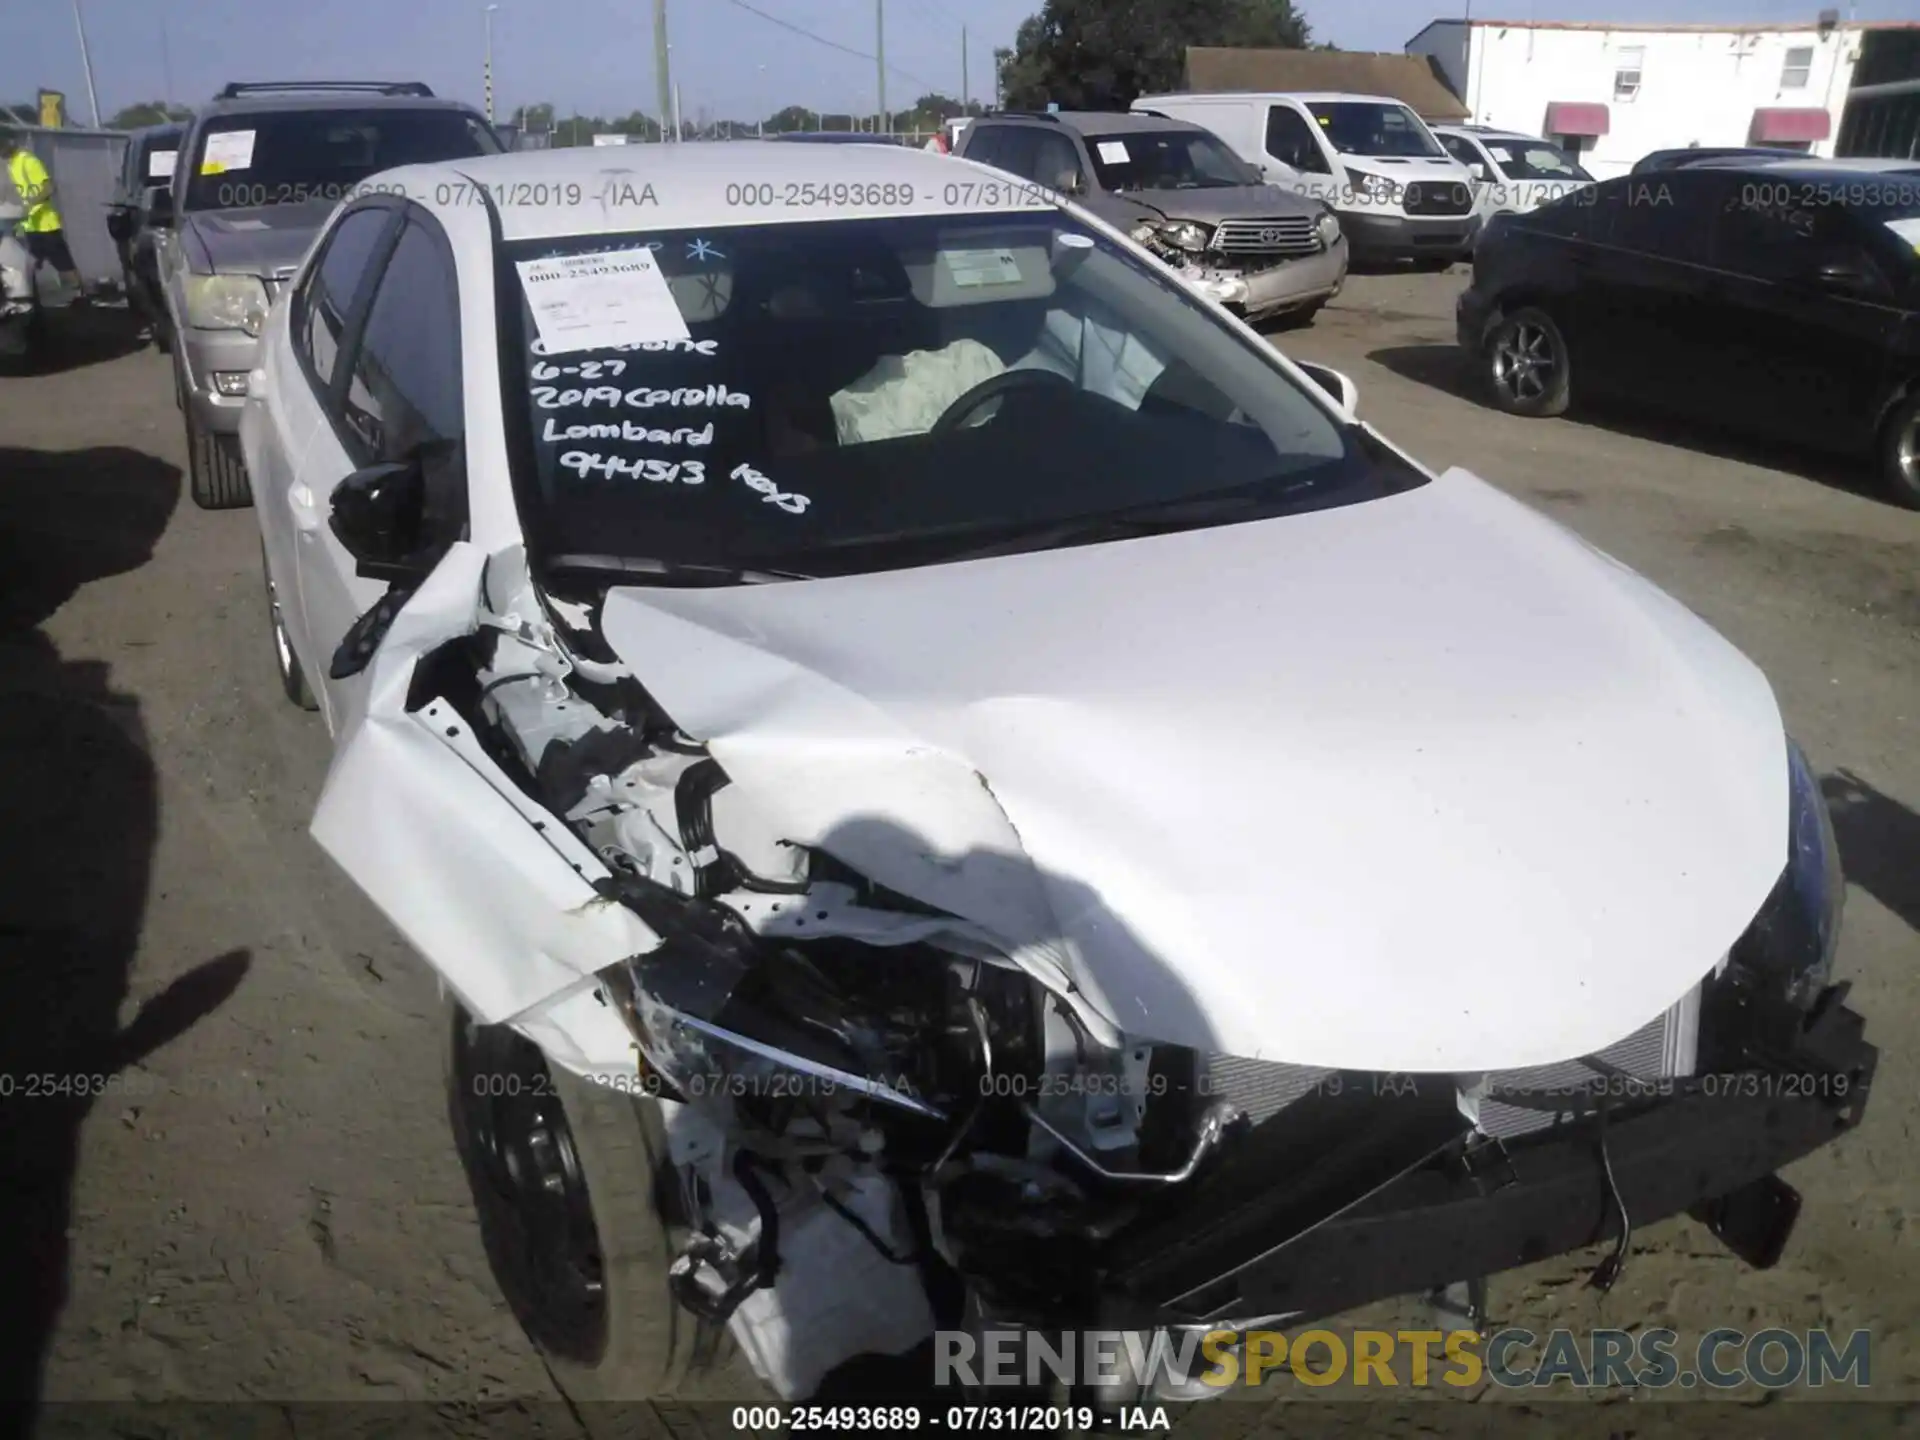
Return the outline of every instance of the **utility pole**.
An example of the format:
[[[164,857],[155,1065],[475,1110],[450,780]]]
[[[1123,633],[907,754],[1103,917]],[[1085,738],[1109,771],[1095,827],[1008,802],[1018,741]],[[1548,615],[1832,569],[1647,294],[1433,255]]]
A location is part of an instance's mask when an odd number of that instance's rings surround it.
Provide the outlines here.
[[[160,15],[160,38],[166,103],[170,110],[174,102],[175,96],[173,74],[171,66],[169,34],[165,10],[163,8]]]
[[[73,9],[87,88],[93,129],[101,128],[101,122],[87,40],[81,13],[80,0],[73,0]]]
[[[484,7],[483,16],[485,27],[485,51],[484,74],[485,108],[486,117],[491,125],[495,119],[492,54],[492,15],[500,7],[496,4],[489,4]]]
[[[876,128],[886,124],[887,109],[885,71],[884,0],[876,0],[876,52],[878,103],[878,115],[876,119]]]
[[[667,0],[654,0],[654,36],[656,55],[656,77],[662,138],[665,139],[674,97],[670,74],[667,11]],[[677,124],[674,138],[678,139]]]
[[[961,104],[963,117],[969,113],[970,89],[968,75],[968,34],[967,27],[962,25],[962,54],[961,58],[962,84]]]

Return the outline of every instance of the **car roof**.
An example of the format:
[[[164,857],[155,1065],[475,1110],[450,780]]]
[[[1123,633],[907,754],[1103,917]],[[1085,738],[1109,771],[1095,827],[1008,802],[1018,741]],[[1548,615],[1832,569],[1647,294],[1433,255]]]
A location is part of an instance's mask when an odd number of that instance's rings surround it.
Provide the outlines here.
[[[1081,134],[1116,134],[1162,132],[1170,129],[1205,132],[1204,127],[1175,117],[1140,112],[1062,111],[1054,119]]]
[[[970,174],[1005,185],[1005,173],[965,159],[902,145],[809,145],[743,140],[618,147],[580,147],[514,152],[413,165],[386,174],[405,181],[404,192],[432,210],[475,213],[474,198],[525,195],[526,202],[498,204],[501,238],[506,241],[632,233],[693,227],[790,223],[904,212],[895,199],[905,193],[905,213],[970,214],[991,207],[974,185],[960,183]],[[789,209],[771,202],[741,201],[743,186],[773,196],[796,187],[841,188],[876,196],[871,203]],[[1042,211],[1060,208],[1037,193],[1012,207]]]
[[[1810,157],[1799,160],[1753,161],[1772,173],[1784,172],[1799,175],[1830,174],[1835,175],[1869,173],[1908,173],[1920,171],[1920,160],[1864,157]]]
[[[187,127],[187,122],[167,122],[138,128],[129,132],[128,136],[130,144],[143,145],[167,138],[177,138],[184,134]]]
[[[1538,144],[1548,144],[1544,137],[1520,132],[1489,127],[1442,123],[1436,123],[1429,126],[1434,132],[1461,135],[1482,140],[1500,141],[1507,140],[1520,140]]]
[[[342,110],[393,109],[400,110],[455,110],[476,113],[467,103],[449,97],[384,94],[376,90],[354,91],[306,91],[290,89],[213,100],[204,106],[197,118],[206,119],[225,117],[229,115]]]
[[[1203,100],[1212,101],[1245,100],[1267,101],[1277,99],[1287,99],[1311,104],[1320,103],[1353,102],[1385,104],[1411,109],[1407,102],[1392,96],[1373,94],[1342,92],[1265,91],[1234,91],[1232,92],[1170,93],[1154,96],[1143,96],[1134,102],[1136,106],[1151,107],[1155,102],[1181,100]]]

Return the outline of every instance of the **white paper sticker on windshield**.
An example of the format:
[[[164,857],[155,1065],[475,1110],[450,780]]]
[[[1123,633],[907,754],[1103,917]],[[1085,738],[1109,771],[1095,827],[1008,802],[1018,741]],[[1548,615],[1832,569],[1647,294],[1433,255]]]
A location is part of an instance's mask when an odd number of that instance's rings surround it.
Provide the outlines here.
[[[1920,252],[1920,218],[1905,218],[1886,221],[1886,227],[1902,241]]]
[[[148,158],[147,177],[153,179],[170,179],[174,173],[177,154],[175,150],[157,150],[150,153]]]
[[[221,174],[228,171],[248,169],[251,165],[256,132],[250,129],[214,133],[207,138],[200,168],[201,175]]]
[[[688,326],[652,252],[644,247],[516,262],[546,356],[658,341],[691,339]]]
[[[955,286],[972,287],[1021,284],[1022,278],[1018,263],[1009,249],[982,249],[978,250],[951,250],[942,252]]]
[[[1129,164],[1130,157],[1123,141],[1101,141],[1097,147],[1098,157],[1105,164]]]

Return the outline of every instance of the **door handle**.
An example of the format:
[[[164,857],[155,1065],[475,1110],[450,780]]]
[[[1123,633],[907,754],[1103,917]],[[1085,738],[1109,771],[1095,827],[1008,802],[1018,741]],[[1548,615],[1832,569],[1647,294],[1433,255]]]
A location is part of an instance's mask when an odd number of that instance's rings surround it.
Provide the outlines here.
[[[317,530],[321,523],[320,512],[311,488],[305,484],[296,482],[288,490],[289,507],[295,524],[302,530]]]

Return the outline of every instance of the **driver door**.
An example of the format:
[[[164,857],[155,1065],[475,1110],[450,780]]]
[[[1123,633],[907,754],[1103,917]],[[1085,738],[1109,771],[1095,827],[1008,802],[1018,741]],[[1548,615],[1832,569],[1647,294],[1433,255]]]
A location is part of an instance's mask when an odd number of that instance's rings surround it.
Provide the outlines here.
[[[370,293],[355,306],[328,390],[327,423],[320,426],[296,470],[288,500],[298,556],[299,602],[323,708],[335,734],[365,691],[365,673],[339,681],[328,676],[332,656],[354,621],[387,592],[387,582],[363,578],[328,524],[334,488],[360,468],[387,462],[427,461],[429,528],[447,531],[428,540],[459,539],[465,516],[464,424],[457,292],[452,254],[438,226],[415,211],[406,215]]]

